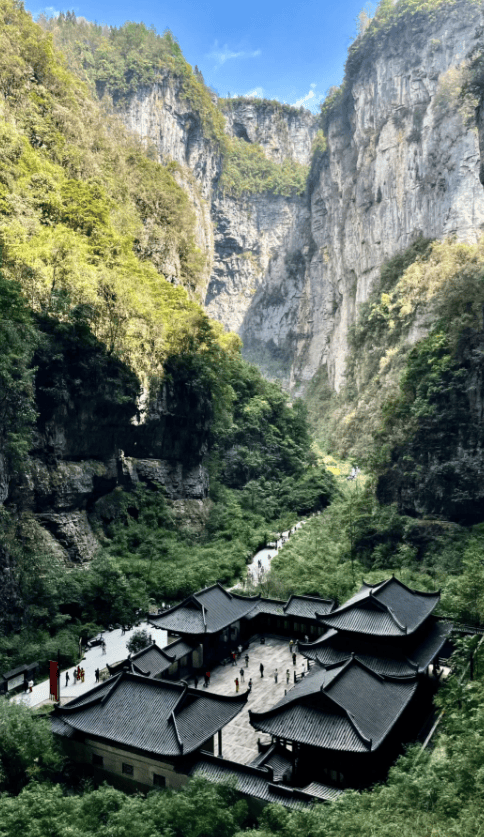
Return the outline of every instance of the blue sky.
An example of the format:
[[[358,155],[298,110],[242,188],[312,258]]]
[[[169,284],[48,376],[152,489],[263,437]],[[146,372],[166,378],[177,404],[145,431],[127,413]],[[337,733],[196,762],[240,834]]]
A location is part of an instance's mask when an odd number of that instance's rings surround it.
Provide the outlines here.
[[[329,0],[246,0],[243,4],[226,0],[175,0],[154,2],[139,0],[134,4],[121,0],[76,0],[75,5],[44,6],[34,0],[26,0],[25,7],[35,16],[41,12],[48,15],[73,9],[77,15],[104,24],[119,26],[128,20],[154,25],[160,34],[169,27],[177,39],[186,59],[201,70],[206,82],[216,90],[220,96],[250,94],[306,107],[316,113],[329,88],[341,83],[348,48],[356,35],[358,14],[366,3],[362,0],[343,0],[340,5]]]

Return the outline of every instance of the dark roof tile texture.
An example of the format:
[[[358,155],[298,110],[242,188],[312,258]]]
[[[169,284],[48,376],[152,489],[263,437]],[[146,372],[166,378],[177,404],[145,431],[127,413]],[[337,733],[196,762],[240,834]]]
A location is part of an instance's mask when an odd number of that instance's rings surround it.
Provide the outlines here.
[[[316,615],[323,615],[328,614],[334,609],[335,603],[333,600],[326,600],[318,597],[300,596],[292,595],[285,606],[285,614],[293,616],[297,616],[301,618],[307,618],[316,619]]]
[[[393,641],[391,645],[383,641],[369,640],[365,637],[353,635],[350,642],[347,634],[331,629],[323,636],[312,643],[299,643],[299,649],[302,655],[309,659],[319,662],[323,666],[333,666],[348,660],[352,653],[369,668],[381,674],[393,676],[405,676],[424,671],[442,647],[451,629],[451,624],[438,621],[431,617],[418,630],[407,637],[401,638],[397,645]]]
[[[250,613],[259,603],[259,597],[249,598],[230,593],[217,583],[190,596],[183,602],[166,611],[159,616],[149,618],[154,626],[174,632],[194,635],[216,633]]]
[[[257,729],[275,736],[322,748],[342,751],[367,752],[376,749],[386,737],[400,715],[410,701],[417,687],[416,677],[400,678],[383,677],[368,669],[354,658],[331,669],[321,668],[318,664],[271,709],[262,713],[250,712],[251,723]]]
[[[424,593],[412,590],[393,577],[375,585],[363,584],[359,592],[340,607],[321,619],[322,623],[331,628],[376,636],[404,636],[413,632],[427,619],[439,601],[440,593]]]
[[[293,788],[278,782],[272,781],[271,772],[263,768],[235,763],[216,757],[203,755],[195,764],[191,770],[191,774],[200,774],[210,781],[219,782],[235,779],[235,789],[241,793],[271,803],[278,803],[293,809],[303,809],[316,800],[333,800],[343,792],[338,789],[316,783],[315,793],[310,790]],[[325,796],[323,788],[328,788]]]
[[[185,684],[154,680],[124,672],[58,709],[53,714],[53,730],[61,735],[71,734],[71,730],[104,738],[121,745],[131,746],[148,752],[166,756],[176,756],[192,752],[236,716],[246,703],[248,693],[228,697],[187,688]]]

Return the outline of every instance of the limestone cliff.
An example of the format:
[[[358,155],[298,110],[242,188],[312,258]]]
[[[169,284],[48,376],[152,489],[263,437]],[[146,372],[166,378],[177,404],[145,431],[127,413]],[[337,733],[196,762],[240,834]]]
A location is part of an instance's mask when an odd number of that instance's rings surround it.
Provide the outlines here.
[[[322,362],[327,362],[330,381],[337,389],[343,380],[348,328],[354,318],[355,307],[366,299],[382,263],[421,235],[430,239],[454,236],[460,240],[475,241],[480,236],[484,219],[484,193],[479,182],[479,150],[474,121],[466,117],[459,99],[460,83],[459,68],[481,36],[482,10],[480,4],[459,3],[442,7],[434,16],[414,15],[374,43],[372,51],[361,48],[349,62],[344,95],[328,125],[328,150],[310,196],[312,233],[316,252],[309,266],[306,286],[308,305],[315,327],[305,326],[305,311],[299,319],[302,335],[293,367],[296,380],[308,379]],[[334,311],[328,309],[327,299],[332,299]]]
[[[174,160],[181,167],[178,178],[188,189],[197,217],[198,244],[207,255],[210,273],[207,277],[205,303],[208,314],[242,336],[245,356],[257,363],[270,377],[277,377],[289,385],[291,365],[295,350],[295,327],[299,308],[301,247],[307,254],[309,245],[302,239],[310,225],[305,199],[268,193],[235,196],[225,193],[219,186],[223,160],[218,145],[205,135],[200,117],[184,95],[181,80],[166,73],[150,88],[141,88],[120,113],[127,126],[155,144],[161,160]],[[279,164],[288,159],[309,166],[312,145],[318,126],[318,119],[308,111],[265,101],[229,100],[222,103],[226,134],[261,146],[269,159]]]
[[[153,86],[139,89],[123,109],[121,115],[127,127],[136,132],[142,139],[151,141],[156,147],[161,161],[167,162],[174,161],[180,166],[174,174],[178,181],[188,193],[196,216],[195,236],[197,245],[206,256],[205,286],[210,275],[213,255],[213,239],[210,206],[213,182],[220,176],[221,166],[220,152],[216,145],[205,135],[199,113],[192,107],[184,94],[182,80],[178,77],[165,72]],[[163,264],[165,274],[176,281],[177,267],[174,263],[171,271]]]
[[[453,236],[460,240],[477,241],[484,222],[484,194],[479,179],[479,146],[473,118],[466,114],[459,98],[461,82],[459,69],[481,36],[482,10],[479,4],[460,3],[443,7],[434,16],[416,15],[379,38],[370,50],[356,45],[354,56],[350,57],[343,93],[329,117],[327,127],[327,150],[313,170],[308,189],[309,211],[294,225],[285,256],[272,264],[246,312],[240,332],[250,337],[249,344],[267,348],[271,339],[278,349],[290,341],[294,347],[291,359],[290,386],[302,388],[321,366],[326,364],[331,385],[338,390],[344,379],[348,332],[359,304],[366,300],[383,263],[421,236],[433,239]],[[293,299],[290,317],[269,310],[272,298],[286,299]],[[297,271],[292,270],[295,254],[299,254]]]
[[[357,39],[350,52],[343,92],[326,120],[327,152],[314,161],[305,198],[286,198],[268,193],[230,197],[217,188],[222,157],[203,133],[199,118],[181,94],[178,80],[165,75],[153,89],[140,90],[123,115],[130,127],[156,143],[161,157],[173,159],[192,171],[205,204],[199,203],[200,229],[208,230],[208,212],[213,226],[213,251],[209,233],[199,234],[212,266],[205,297],[207,312],[243,337],[245,354],[272,377],[278,377],[290,388],[301,391],[322,364],[327,366],[330,384],[338,390],[344,379],[348,331],[360,303],[367,299],[382,264],[421,236],[476,241],[484,223],[484,194],[479,179],[479,145],[473,114],[466,113],[459,98],[461,65],[479,40],[484,19],[481,4],[460,1],[408,16],[368,41]],[[223,103],[226,134],[263,147],[267,156],[277,162],[290,158],[309,164],[311,147],[319,122],[309,112],[269,103],[231,100]]]
[[[229,136],[238,137],[249,143],[259,143],[263,148],[267,157],[277,163],[281,163],[288,157],[306,166],[310,159],[312,143],[316,132],[317,121],[309,111],[269,101],[259,100],[236,99],[223,101],[223,112],[226,123],[226,131]]]

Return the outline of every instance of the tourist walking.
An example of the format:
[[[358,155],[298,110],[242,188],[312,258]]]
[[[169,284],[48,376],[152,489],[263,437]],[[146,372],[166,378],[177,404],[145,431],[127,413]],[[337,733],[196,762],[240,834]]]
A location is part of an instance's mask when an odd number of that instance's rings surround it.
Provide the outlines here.
[[[248,684],[248,693],[250,694],[252,690],[252,678],[250,678]]]
[[[68,687],[69,682],[70,678],[69,673],[67,670],[65,677],[65,686]]]
[[[291,654],[292,652],[294,643],[292,638],[289,643],[289,648]]]
[[[247,668],[249,664],[249,655],[247,652],[245,655],[245,664]]]
[[[207,671],[205,675],[206,681],[206,687],[208,688],[210,684],[210,679],[211,675],[210,671]]]
[[[292,657],[294,667],[296,664],[297,656],[296,658],[296,654],[297,653],[293,652]]]
[[[308,635],[305,635],[304,639],[305,643],[309,643],[309,639]]]
[[[290,680],[290,671],[288,668],[286,671],[286,683],[289,684]]]
[[[231,653],[232,661],[232,665],[235,666],[236,664],[236,653],[234,649]]]
[[[102,642],[102,654],[105,655],[106,653],[106,643],[104,639]]]
[[[277,685],[278,679],[278,669],[276,668],[274,672],[274,681]]]
[[[244,680],[244,675],[245,673],[243,667],[241,667],[240,672],[240,676],[241,680]]]
[[[100,672],[99,668],[96,668],[95,673],[95,682],[98,683],[100,682]]]
[[[240,692],[239,691],[239,680],[238,678],[234,678],[236,679],[234,680],[236,693]]]
[[[77,669],[74,669],[73,674],[73,684],[75,685],[77,682]]]
[[[194,676],[194,688],[196,689],[198,687],[198,683],[199,681],[197,676]]]
[[[259,669],[260,667],[260,673],[261,679],[264,675],[264,667],[262,663],[261,662]]]

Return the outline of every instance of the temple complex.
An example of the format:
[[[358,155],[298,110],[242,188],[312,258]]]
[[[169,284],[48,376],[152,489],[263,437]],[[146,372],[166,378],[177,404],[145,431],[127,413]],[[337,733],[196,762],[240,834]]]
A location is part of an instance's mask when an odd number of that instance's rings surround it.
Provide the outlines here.
[[[437,685],[439,656],[452,628],[432,615],[440,594],[415,591],[393,577],[375,585],[363,583],[359,592],[338,608],[333,600],[306,596],[291,596],[288,601],[239,595],[216,584],[189,596],[183,602],[149,619],[154,628],[167,629],[170,642],[164,649],[152,644],[109,668],[110,679],[53,712],[53,731],[64,739],[70,757],[102,776],[143,790],[156,785],[179,786],[197,772],[214,782],[230,776],[241,794],[261,806],[272,800],[297,809],[315,800],[332,801],[347,787],[360,788],[382,779],[401,750],[402,742],[414,740],[431,709],[431,698]],[[202,679],[210,670],[214,676],[202,687]],[[228,744],[221,743],[224,727]]]

